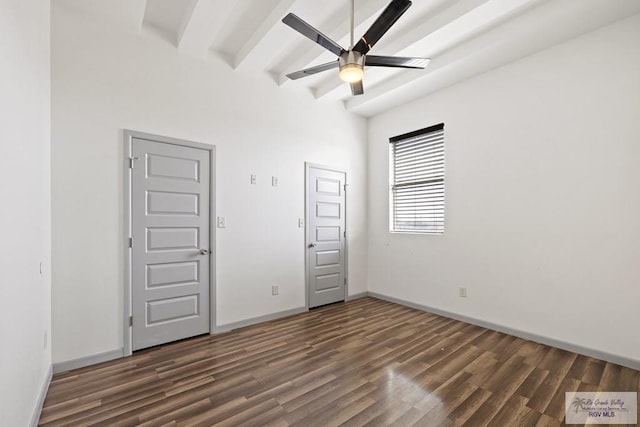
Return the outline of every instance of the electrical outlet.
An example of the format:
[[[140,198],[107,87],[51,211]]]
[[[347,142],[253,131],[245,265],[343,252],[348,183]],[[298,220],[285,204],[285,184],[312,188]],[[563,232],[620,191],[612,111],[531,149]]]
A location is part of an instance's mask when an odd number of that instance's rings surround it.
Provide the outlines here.
[[[463,298],[466,298],[467,296],[467,288],[463,287],[460,287],[459,290],[459,296]]]
[[[276,176],[272,176],[272,185],[273,187],[277,187],[278,185],[278,177]]]
[[[256,176],[255,174],[251,174],[250,179],[251,184],[256,184]]]
[[[272,295],[274,295],[274,296],[279,294],[279,286],[277,285],[273,285],[272,288]]]
[[[217,217],[217,227],[220,228],[225,228],[226,226],[226,222],[225,217]]]

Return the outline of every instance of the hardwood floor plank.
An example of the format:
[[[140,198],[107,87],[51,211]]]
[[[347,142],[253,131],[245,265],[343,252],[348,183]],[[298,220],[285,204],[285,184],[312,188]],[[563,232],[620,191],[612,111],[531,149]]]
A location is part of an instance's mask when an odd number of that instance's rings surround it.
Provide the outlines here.
[[[563,380],[549,403],[545,409],[544,414],[561,421],[564,419],[565,413],[565,395],[566,391],[577,391],[580,385],[580,381],[567,376]]]
[[[326,407],[336,402],[343,396],[367,383],[366,378],[353,381],[335,380],[329,383],[323,385],[283,405],[288,414],[285,418],[289,423],[294,424],[302,420],[306,417],[323,411]]]
[[[101,400],[93,400],[87,403],[79,404],[79,399],[73,399],[66,409],[60,407],[54,408],[46,408],[47,411],[43,410],[40,419],[40,425],[47,425],[54,422],[79,413],[85,412],[90,409],[96,408],[101,406]]]
[[[183,401],[172,399],[168,400],[161,405],[157,405],[147,409],[136,415],[140,422],[139,427],[148,427],[161,425],[165,425],[169,423],[174,423],[177,418],[187,418],[203,412],[211,408],[211,401],[207,398],[187,404]]]
[[[482,405],[491,395],[491,393],[480,388],[476,388],[476,390],[455,409],[450,414],[448,418],[455,422],[455,424],[460,426],[466,423],[467,421]]]
[[[309,425],[318,426],[324,426],[332,424],[338,418],[344,420],[351,418],[371,405],[378,403],[369,395],[377,389],[373,384],[367,382],[343,395],[339,398],[321,408],[314,413],[306,415],[301,419],[292,425],[305,426]],[[336,414],[342,414],[337,417]]]
[[[589,359],[585,371],[581,380],[582,382],[595,385],[597,386],[600,382],[606,363],[606,362],[599,360],[593,359]]]
[[[578,355],[567,351],[555,348],[551,348],[538,366],[539,367],[547,370],[563,378],[568,372]]]
[[[310,381],[302,382],[292,386],[286,393],[279,394],[275,399],[282,405],[283,405],[308,393],[320,387],[336,380],[335,375],[323,375]]]
[[[483,427],[488,425],[492,419],[504,406],[511,396],[509,393],[500,391],[501,392],[491,393],[490,395],[470,417],[463,425],[465,427]]]
[[[432,392],[428,394],[421,400],[412,406],[425,413],[427,413],[431,411],[443,402],[447,402],[450,405],[457,407],[465,398],[460,399],[460,403],[456,400],[462,397],[470,395],[477,388],[472,385],[467,383],[468,378],[472,375],[462,371],[457,374],[446,381]],[[469,393],[465,392],[470,388],[471,389]]]
[[[429,421],[421,421],[425,414],[418,410],[412,407],[399,418],[396,421],[396,425],[400,426],[409,427],[417,426],[422,424],[423,425]]]
[[[209,421],[217,426],[224,427],[247,425],[254,425],[258,426],[263,425],[262,422],[268,422],[285,415],[285,410],[275,400],[271,399],[255,403],[250,399],[246,403],[246,407],[239,407],[236,413],[232,415],[220,415],[221,421],[216,422],[215,418]]]
[[[549,373],[548,371],[541,369],[536,367],[531,371],[529,375],[516,391],[515,393],[528,399],[530,399],[534,395]]]
[[[545,410],[561,384],[563,379],[562,377],[550,372],[546,377],[530,399],[527,404],[528,407],[543,414]]]
[[[616,391],[617,384],[619,383],[622,378],[621,374],[622,372],[622,367],[611,363],[606,363],[599,385],[603,389],[609,391]]]
[[[534,366],[538,366],[542,360],[546,355],[550,348],[541,344],[530,341],[524,341],[518,350],[517,354],[525,357],[525,363]]]
[[[344,425],[345,422],[353,418],[362,412],[375,405],[377,403],[368,397],[363,398],[346,407],[341,408],[324,423],[320,424],[317,424],[318,426],[335,427]],[[304,419],[296,426],[306,427],[308,420]]]
[[[536,412],[526,406],[527,399],[517,395],[513,395],[506,401],[502,407],[489,422],[489,425],[498,426],[517,426],[522,427],[534,425],[532,420],[530,418],[532,413]],[[537,422],[538,417],[535,417]]]
[[[495,373],[482,384],[480,386],[485,389],[494,393],[502,392],[503,393],[513,394],[521,385],[526,379],[534,368],[535,367],[523,363],[524,359],[523,356],[513,355],[504,362],[495,372]]]
[[[562,425],[563,423],[553,418],[546,415],[542,414],[535,425],[535,427],[556,427]]]
[[[580,380],[582,379],[586,371],[590,358],[582,355],[578,355],[571,366],[567,374],[569,377]]]
[[[423,417],[418,420],[417,424],[422,425],[439,425],[450,421],[447,416],[466,400],[470,395],[474,393],[477,387],[465,381],[468,377],[469,373],[464,373],[464,375],[460,375],[458,380],[450,382],[434,392],[432,395],[437,395],[436,399],[430,400],[424,399],[413,407],[427,412]]]
[[[494,356],[494,354],[484,351],[476,358],[476,359],[472,361],[465,367],[465,371],[473,374],[477,376],[483,374],[487,374],[487,372],[492,370],[499,364],[498,360]],[[472,346],[476,348],[478,347]]]
[[[363,299],[323,307],[289,317],[212,336],[201,336],[140,351],[130,357],[55,375],[45,401],[40,421],[41,426],[243,426],[407,426],[559,426],[564,420],[564,393],[568,391],[640,391],[640,372],[461,322],[372,298]]]
[[[184,427],[194,427],[198,426],[205,427],[214,425],[216,419],[224,419],[226,415],[230,416],[237,412],[239,408],[247,402],[247,399],[243,397],[239,397],[235,399],[222,404],[210,405],[207,410],[194,415],[184,415],[174,421],[176,422],[177,426]]]
[[[393,425],[393,422],[403,414],[410,410],[410,406],[394,399],[389,399],[382,401],[378,401],[373,405],[369,406],[344,422],[340,425],[347,427],[352,426],[360,426],[371,425],[375,426],[386,425]]]

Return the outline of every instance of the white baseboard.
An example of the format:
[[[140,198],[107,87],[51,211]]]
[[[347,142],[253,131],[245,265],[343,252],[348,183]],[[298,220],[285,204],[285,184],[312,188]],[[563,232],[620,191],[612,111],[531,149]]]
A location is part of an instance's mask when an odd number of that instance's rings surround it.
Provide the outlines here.
[[[366,297],[368,296],[368,292],[366,291],[358,293],[357,293],[350,295],[347,296],[346,301],[350,301]]]
[[[108,361],[124,357],[123,347],[119,349],[91,355],[67,361],[55,363],[53,365],[53,372],[54,374],[84,367]]]
[[[351,301],[359,298],[370,297],[395,303],[412,308],[479,326],[531,341],[628,367],[640,371],[640,361],[622,356],[570,343],[528,332],[515,329],[502,325],[428,306],[370,291],[349,295],[346,301]],[[123,348],[119,349],[53,364],[52,370],[54,374],[124,357]],[[260,323],[283,318],[302,313],[307,312],[309,308],[303,307],[291,309],[217,326],[213,334],[221,333]],[[45,384],[32,418],[32,426],[35,418],[36,425],[51,377],[51,368]]]
[[[53,374],[52,365],[49,365],[41,388],[30,420],[29,427],[37,427],[45,400]]]
[[[367,295],[371,297],[395,303],[420,310],[479,326],[542,344],[594,358],[631,368],[636,370],[640,370],[640,360],[637,360],[570,343],[524,331],[515,329],[505,326],[436,308],[404,300],[390,296],[369,291]]]
[[[124,357],[124,348],[118,349],[75,359],[56,363],[53,364],[53,373],[55,374],[96,364]],[[302,307],[270,314],[253,318],[218,326],[214,332],[214,334],[228,331],[246,326],[268,321],[282,318],[308,311],[307,307]]]
[[[304,307],[297,308],[269,314],[239,321],[217,326],[213,334],[227,332],[231,330],[240,328],[260,323],[279,319],[308,311],[308,308]]]

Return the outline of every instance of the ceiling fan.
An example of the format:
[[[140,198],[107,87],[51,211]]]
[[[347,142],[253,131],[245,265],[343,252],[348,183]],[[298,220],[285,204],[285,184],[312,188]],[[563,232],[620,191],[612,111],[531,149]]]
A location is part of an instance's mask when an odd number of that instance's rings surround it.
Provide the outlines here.
[[[308,76],[331,69],[339,68],[339,76],[344,81],[350,83],[352,95],[362,95],[364,91],[362,81],[364,74],[364,66],[391,67],[401,68],[424,69],[428,64],[430,60],[426,58],[382,56],[367,55],[370,50],[404,13],[413,3],[409,0],[393,0],[354,46],[354,0],[351,0],[351,45],[348,50],[343,48],[328,37],[294,14],[290,13],[282,19],[282,22],[338,56],[337,60],[298,71],[287,75],[288,78],[293,80]]]

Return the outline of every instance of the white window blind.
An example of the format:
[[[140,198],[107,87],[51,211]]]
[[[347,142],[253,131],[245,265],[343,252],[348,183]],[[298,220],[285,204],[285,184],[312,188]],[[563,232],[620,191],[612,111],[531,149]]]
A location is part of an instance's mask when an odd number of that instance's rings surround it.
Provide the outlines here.
[[[402,232],[427,233],[444,233],[444,199],[445,195],[444,180],[444,161],[445,157],[444,142],[444,124],[440,124],[424,129],[394,137],[390,139],[391,187],[391,231]]]

